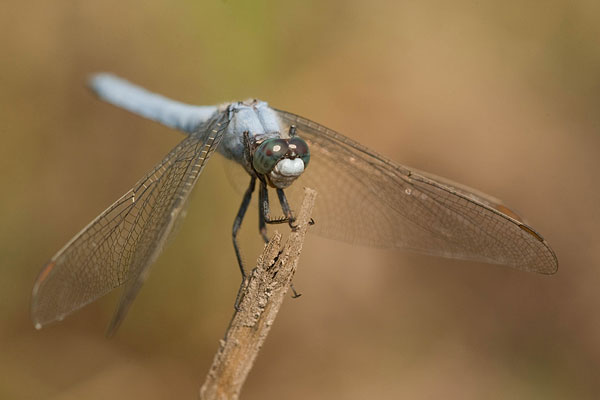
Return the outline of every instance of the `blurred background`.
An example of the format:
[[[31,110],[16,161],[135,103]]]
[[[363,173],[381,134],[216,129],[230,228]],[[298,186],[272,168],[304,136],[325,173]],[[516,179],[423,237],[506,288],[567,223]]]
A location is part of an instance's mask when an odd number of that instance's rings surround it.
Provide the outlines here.
[[[359,248],[314,236],[307,240],[295,282],[303,297],[285,303],[242,393],[244,399],[343,399],[386,398],[533,399],[596,398],[600,397],[600,290],[600,191],[597,186],[600,167],[600,6],[593,0],[408,2],[392,1],[152,0],[86,2],[6,1],[0,7],[0,178],[3,188],[0,200],[0,399],[108,399],[154,399],[195,398],[230,318],[240,278],[230,240],[231,224],[242,197],[231,187],[221,161],[212,160],[200,180],[179,235],[159,259],[120,331],[109,341],[103,335],[118,298],[117,291],[60,322],[35,332],[29,317],[30,289],[40,268],[71,237],[134,184],[182,138],[180,134],[97,101],[84,86],[89,74],[107,70],[175,99],[200,105],[255,97],[328,126],[401,163],[447,177],[499,197],[519,211],[550,243],[559,257],[559,273],[548,277],[472,262],[439,259],[403,252]],[[244,257],[251,265],[262,249],[252,218],[244,226]]]

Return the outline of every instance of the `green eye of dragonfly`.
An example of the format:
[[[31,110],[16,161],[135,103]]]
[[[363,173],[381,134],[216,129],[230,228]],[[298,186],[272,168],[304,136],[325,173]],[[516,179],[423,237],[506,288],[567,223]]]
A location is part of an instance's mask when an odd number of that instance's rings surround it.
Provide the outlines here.
[[[287,152],[289,148],[288,143],[283,139],[274,138],[265,140],[256,150],[253,157],[253,166],[256,171],[261,174],[267,174],[274,168],[277,163]]]
[[[310,160],[310,153],[308,145],[304,140],[297,136],[295,136],[289,140],[289,145],[290,149],[296,153],[297,157],[301,158],[304,164],[304,168],[307,167]]]

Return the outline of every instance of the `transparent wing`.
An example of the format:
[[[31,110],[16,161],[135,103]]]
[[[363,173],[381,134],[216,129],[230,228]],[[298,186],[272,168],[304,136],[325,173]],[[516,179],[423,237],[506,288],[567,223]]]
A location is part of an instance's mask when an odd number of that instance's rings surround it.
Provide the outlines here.
[[[46,264],[35,281],[32,298],[32,318],[37,328],[45,324],[57,320],[93,301],[120,285],[126,285],[116,313],[109,329],[110,334],[117,328],[145,278],[149,267],[159,254],[205,164],[222,139],[223,127],[216,119],[202,130],[203,135],[198,134],[190,135],[176,146],[162,161],[130,190],[80,232]]]
[[[311,153],[311,159],[306,171],[290,189],[296,191],[306,186],[316,189],[320,195],[314,213],[315,225],[311,230],[329,237],[349,242],[385,247],[399,247],[433,255],[508,265],[523,270],[552,275],[558,269],[557,259],[547,242],[515,213],[494,198],[451,181],[405,167],[384,158],[344,136],[318,124],[290,113],[278,111],[284,126],[296,125],[298,135],[308,143]]]

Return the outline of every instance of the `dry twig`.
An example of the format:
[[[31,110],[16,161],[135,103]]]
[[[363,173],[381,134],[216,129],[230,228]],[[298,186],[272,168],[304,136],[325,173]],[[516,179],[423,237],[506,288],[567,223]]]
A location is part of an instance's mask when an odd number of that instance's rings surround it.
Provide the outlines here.
[[[281,235],[276,232],[265,248],[263,254],[259,257],[257,265],[248,278],[243,289],[239,310],[235,312],[224,338],[221,342],[205,381],[200,390],[200,399],[207,400],[236,399],[260,349],[265,340],[288,290],[296,269],[317,193],[310,189],[305,189],[305,196],[296,219],[297,229],[291,233],[283,248],[281,246]]]

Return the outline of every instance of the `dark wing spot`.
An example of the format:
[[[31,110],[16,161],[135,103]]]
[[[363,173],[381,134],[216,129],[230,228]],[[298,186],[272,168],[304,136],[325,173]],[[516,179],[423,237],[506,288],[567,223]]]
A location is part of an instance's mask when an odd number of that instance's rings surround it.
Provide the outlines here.
[[[533,236],[541,242],[544,242],[544,238],[539,234],[531,228],[526,225],[522,224],[520,224],[519,227],[526,232]]]
[[[497,204],[499,205],[495,205],[495,209],[508,216],[520,222],[523,222],[523,218],[514,211],[505,206],[501,204]]]

